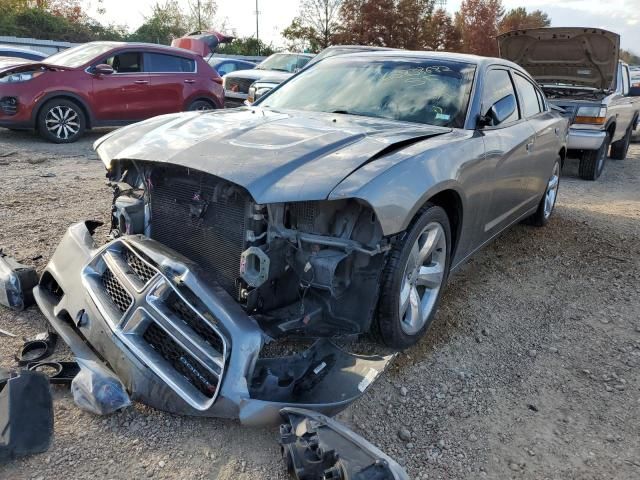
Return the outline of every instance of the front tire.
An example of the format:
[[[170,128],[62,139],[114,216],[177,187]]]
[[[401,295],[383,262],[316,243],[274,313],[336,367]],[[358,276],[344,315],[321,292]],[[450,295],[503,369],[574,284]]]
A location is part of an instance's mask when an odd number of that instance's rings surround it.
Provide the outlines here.
[[[622,139],[612,143],[611,147],[611,151],[610,158],[617,160],[624,160],[626,157],[630,146],[632,134],[632,130],[631,126],[630,126]]]
[[[601,147],[597,150],[591,150],[583,152],[579,165],[579,176],[583,179],[593,181],[600,177],[604,169],[611,141],[611,137],[609,133],[607,133]]]
[[[449,273],[451,246],[451,233],[449,219],[443,208],[428,203],[421,211],[403,238],[393,248],[384,271],[377,317],[377,328],[383,343],[390,347],[404,349],[416,343],[427,331],[437,310],[442,292]]]
[[[539,227],[545,226],[547,224],[553,213],[557,199],[557,196],[560,180],[561,160],[559,156],[554,165],[551,177],[549,178],[545,192],[539,204],[537,211],[527,219],[529,224]]]
[[[83,135],[86,128],[86,119],[83,110],[77,104],[72,101],[61,98],[48,101],[42,108],[39,113],[37,122],[40,135],[45,139],[54,143],[71,143],[76,141]]]

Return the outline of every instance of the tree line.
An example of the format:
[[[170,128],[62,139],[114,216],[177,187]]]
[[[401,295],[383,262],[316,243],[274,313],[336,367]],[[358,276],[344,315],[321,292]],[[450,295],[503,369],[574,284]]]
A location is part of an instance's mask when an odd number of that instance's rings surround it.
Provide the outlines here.
[[[459,10],[453,14],[437,6],[436,0],[301,0],[298,14],[283,32],[289,50],[317,52],[328,46],[338,44],[354,44],[382,46],[415,50],[440,50],[494,56],[498,53],[495,38],[498,34],[512,30],[545,27],[552,24],[548,14],[540,10],[528,11],[524,6],[506,11],[501,0],[463,0]],[[213,0],[189,0],[184,9],[177,0],[163,0],[156,3],[142,24],[134,32],[121,25],[103,23],[89,15],[82,0],[0,0],[0,35],[78,42],[101,40],[134,41],[168,44],[174,39],[190,32],[213,29],[224,32],[232,31],[228,21],[217,19],[217,2]],[[245,37],[220,47],[219,52],[240,55],[270,54],[276,51],[273,45],[264,43],[253,37]],[[640,58],[623,50],[620,55],[626,62],[640,64]],[[97,17],[105,14],[103,0],[97,0]]]
[[[549,16],[541,10],[528,11],[523,6],[506,12],[500,0],[463,0],[459,10],[452,15],[443,8],[436,8],[436,0],[302,0],[299,14],[282,34],[293,48],[307,47],[314,52],[333,44],[363,44],[415,50],[441,50],[493,56],[497,54],[496,36],[500,33],[516,29],[545,27],[551,24]]]

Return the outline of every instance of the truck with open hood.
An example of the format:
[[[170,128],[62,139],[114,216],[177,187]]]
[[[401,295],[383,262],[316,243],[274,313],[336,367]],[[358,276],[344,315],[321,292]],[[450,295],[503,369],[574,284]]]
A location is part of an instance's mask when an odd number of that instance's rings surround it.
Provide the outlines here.
[[[637,100],[637,92],[630,89],[630,73],[628,65],[619,60],[620,38],[618,34],[597,28],[569,27],[517,30],[498,36],[500,56],[524,67],[543,89],[550,103],[563,109],[571,124],[568,140],[568,156],[579,159],[579,174],[583,179],[594,180],[601,176],[609,151],[611,159],[622,160],[626,157],[633,132],[638,124],[640,104]]]

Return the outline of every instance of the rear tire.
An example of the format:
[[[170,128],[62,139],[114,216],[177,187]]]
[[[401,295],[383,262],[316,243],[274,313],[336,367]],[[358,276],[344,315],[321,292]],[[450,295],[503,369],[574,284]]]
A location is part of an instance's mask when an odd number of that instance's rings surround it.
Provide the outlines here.
[[[611,144],[611,151],[610,158],[617,160],[624,160],[627,155],[631,141],[632,131],[631,126],[630,126],[622,139]]]
[[[449,219],[444,209],[436,205],[428,204],[421,210],[417,218],[405,233],[404,238],[397,242],[390,253],[383,275],[378,308],[376,330],[383,344],[393,348],[403,349],[415,344],[427,331],[437,310],[442,292],[448,276],[451,251],[451,235]]]
[[[202,111],[213,110],[216,108],[214,104],[210,101],[202,99],[200,99],[192,102],[189,106],[187,110],[188,111]]]
[[[38,115],[37,123],[39,132],[42,137],[47,140],[54,143],[71,143],[76,141],[84,134],[86,127],[86,117],[81,107],[74,102],[63,98],[59,98],[50,100],[43,106]]]
[[[560,182],[561,160],[559,156],[554,165],[552,173],[548,181],[546,189],[536,212],[528,218],[526,223],[538,227],[542,227],[547,224],[553,213],[557,199],[557,195]]]
[[[607,133],[600,149],[585,151],[582,155],[579,165],[579,176],[583,179],[593,181],[600,177],[604,169],[611,141],[610,133]]]

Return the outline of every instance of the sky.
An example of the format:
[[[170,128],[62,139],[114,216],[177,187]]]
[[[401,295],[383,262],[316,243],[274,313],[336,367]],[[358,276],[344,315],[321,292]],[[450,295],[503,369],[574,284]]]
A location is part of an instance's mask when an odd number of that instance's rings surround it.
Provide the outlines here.
[[[523,6],[530,10],[540,9],[548,13],[552,21],[552,26],[583,26],[604,28],[620,34],[622,47],[640,54],[640,0],[503,0],[503,5],[508,9]],[[277,46],[285,45],[280,32],[289,25],[298,12],[300,0],[258,0],[260,38]],[[128,25],[131,29],[137,28],[144,20],[144,16],[150,14],[151,6],[158,0],[102,0],[107,13],[98,19],[104,22]],[[218,0],[218,21],[226,19],[228,25],[232,26],[237,36],[248,36],[255,35],[255,0]],[[447,9],[453,13],[459,8],[461,0],[447,0]],[[187,0],[179,0],[186,8]]]

